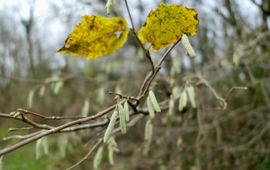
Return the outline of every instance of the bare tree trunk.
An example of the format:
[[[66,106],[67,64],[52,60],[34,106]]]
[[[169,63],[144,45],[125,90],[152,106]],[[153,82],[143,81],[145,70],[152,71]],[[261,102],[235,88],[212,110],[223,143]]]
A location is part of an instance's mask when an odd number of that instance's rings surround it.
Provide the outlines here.
[[[263,19],[262,27],[263,31],[265,31],[269,30],[269,27],[267,21],[270,14],[270,0],[264,0],[261,6],[262,14],[262,21]]]
[[[33,43],[31,33],[32,35],[32,30],[34,22],[34,16],[33,12],[34,8],[33,9],[33,4],[31,4],[30,13],[29,19],[27,20],[22,20],[22,23],[25,28],[27,44],[28,44],[28,54],[30,65],[30,69],[33,77],[37,76],[35,74],[34,60],[33,51]]]
[[[235,13],[232,8],[232,5],[231,0],[224,0],[224,2],[227,12],[228,10],[229,15],[228,20],[232,26],[233,26],[235,30],[239,37],[240,35],[240,38],[242,34],[242,30],[240,26],[237,21]]]

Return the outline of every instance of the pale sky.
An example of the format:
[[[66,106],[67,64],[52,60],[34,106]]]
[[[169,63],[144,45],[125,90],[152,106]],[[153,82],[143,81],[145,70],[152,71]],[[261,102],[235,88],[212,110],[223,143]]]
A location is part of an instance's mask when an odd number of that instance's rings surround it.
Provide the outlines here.
[[[94,11],[89,11],[89,8],[83,8],[77,9],[76,0],[0,0],[0,16],[3,12],[12,17],[19,23],[21,19],[25,19],[29,18],[29,11],[31,2],[35,2],[34,14],[36,22],[35,27],[38,32],[37,36],[41,39],[44,44],[45,51],[50,52],[47,56],[55,55],[56,50],[60,48],[65,39],[67,35],[72,29],[80,20],[80,16],[90,14],[94,15]],[[257,19],[260,18],[257,7],[248,0],[236,1],[241,11],[242,17],[249,18],[249,25],[257,25],[261,21]],[[134,16],[137,28],[139,26],[135,19],[139,16],[144,19],[150,11],[156,7],[157,3],[153,3],[153,1],[147,0],[142,0],[143,5],[146,11],[142,14],[135,10],[131,10],[133,16]],[[213,13],[212,9],[216,7],[216,0],[206,0],[208,1],[203,1],[205,5],[198,7],[199,16],[200,18],[200,13],[207,17],[212,17]],[[64,3],[69,4],[72,9],[78,18],[74,22],[73,20],[70,27],[63,20],[60,16],[65,16],[65,11]],[[193,0],[187,0],[183,1],[176,0],[171,0],[173,1],[170,3],[179,4],[179,2],[183,2],[185,6],[191,7],[194,2]],[[123,0],[115,0],[117,6],[118,4],[120,9],[125,11],[124,17],[129,21],[124,4],[119,2]],[[137,6],[140,1],[134,0],[129,0],[130,7]],[[55,16],[53,11],[52,6],[58,7],[58,16]],[[62,65],[62,61],[59,57],[55,60],[61,60],[58,62]],[[92,2],[99,0],[88,0]],[[105,12],[105,5],[104,10]]]

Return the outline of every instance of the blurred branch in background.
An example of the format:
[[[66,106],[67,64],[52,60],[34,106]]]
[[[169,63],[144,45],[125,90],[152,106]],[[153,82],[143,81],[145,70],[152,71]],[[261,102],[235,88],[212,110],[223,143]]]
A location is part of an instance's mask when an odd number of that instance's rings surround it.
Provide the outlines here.
[[[35,1],[31,1],[30,4],[30,8],[28,12],[29,14],[29,18],[25,19],[22,19],[21,22],[25,29],[27,43],[28,45],[28,54],[27,54],[29,58],[31,71],[32,75],[34,78],[36,77],[34,59],[33,48],[32,31],[34,27],[35,22],[34,20],[35,16],[34,15]]]

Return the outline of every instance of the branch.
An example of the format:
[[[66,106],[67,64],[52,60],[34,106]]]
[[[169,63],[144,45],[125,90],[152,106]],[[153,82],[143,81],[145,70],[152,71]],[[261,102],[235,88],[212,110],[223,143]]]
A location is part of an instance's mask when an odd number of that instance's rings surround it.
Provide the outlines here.
[[[46,120],[56,120],[71,119],[77,119],[84,118],[84,116],[63,116],[65,117],[59,116],[50,116],[52,117],[42,115],[42,114],[37,113],[33,111],[31,111],[24,109],[20,108],[15,111],[16,112],[20,112],[24,114],[28,114],[39,117],[40,118],[42,118]]]
[[[95,149],[101,144],[103,140],[101,139],[99,139],[91,149],[90,147],[90,149],[84,157],[76,163],[70,167],[65,170],[70,170],[78,166],[79,165],[88,158]]]
[[[37,123],[32,120],[28,119],[25,115],[22,114],[24,113],[17,112],[20,114],[15,116],[10,116],[12,115],[4,113],[0,113],[0,117],[8,119],[12,119],[15,120],[20,121],[29,125],[33,128],[44,129],[50,129],[52,128],[48,125],[41,124]],[[17,113],[15,112],[14,112],[15,114]],[[19,116],[20,116],[22,117],[20,118]]]
[[[115,104],[102,111],[101,111],[96,114],[92,116],[87,117],[69,122],[54,128],[47,130],[43,131],[40,133],[32,137],[21,141],[17,143],[5,148],[1,150],[0,151],[0,157],[3,155],[15,150],[27,144],[37,140],[45,136],[47,136],[51,134],[56,133],[66,128],[77,124],[81,124],[86,122],[92,120],[99,118],[115,109],[116,105],[117,104]]]
[[[136,33],[135,27],[131,14],[127,0],[124,1],[127,9],[128,13],[132,28],[131,30],[140,46],[143,50],[146,57],[146,58],[151,66],[152,73],[153,72],[155,71],[153,60],[151,58],[149,51],[146,49],[145,48],[141,41],[139,39],[137,34]]]
[[[105,120],[100,122],[94,123],[92,123],[80,125],[75,126],[66,128],[59,131],[58,133],[65,133],[78,131],[86,129],[94,128],[98,127],[102,127],[106,126],[109,122],[109,119],[105,119]],[[36,132],[34,132],[30,134],[26,135],[14,135],[5,137],[1,140],[21,139],[26,139],[34,136],[42,132],[42,130]],[[32,127],[28,127],[24,128],[16,128],[10,130],[28,130]],[[53,128],[55,128],[54,126]]]
[[[29,138],[36,135],[42,131],[42,130],[35,132],[25,135],[16,135],[4,137],[2,140],[7,141],[5,140],[18,139],[20,140]]]
[[[206,79],[205,79],[199,74],[198,73],[198,78],[207,86],[216,98],[217,99],[222,102],[223,106],[222,108],[224,111],[227,107],[227,103],[225,99],[219,96],[215,90]]]
[[[107,93],[112,94],[118,96],[122,99],[123,98],[128,100],[132,100],[138,102],[138,99],[136,97],[132,96],[124,95],[119,93],[113,92],[111,92],[111,91]]]
[[[23,118],[19,118],[19,115],[15,117],[5,113],[0,113],[0,117],[4,118],[17,120],[30,125],[31,127],[14,128],[10,128],[9,131],[9,132],[13,131],[24,130],[41,129],[46,129],[46,130],[55,128],[56,127],[44,124],[40,124],[29,119],[24,115],[22,114],[24,113],[20,114],[22,117]],[[104,121],[96,123],[92,123],[81,125],[71,127],[67,128],[64,129],[59,132],[65,132],[76,131],[84,129],[96,127],[105,125],[108,123],[108,119],[105,120],[107,121]],[[63,119],[70,118],[72,117],[55,117],[56,119],[52,119],[54,120],[58,120],[57,119],[58,118]],[[40,115],[39,113],[38,115]],[[43,117],[42,115],[41,117]],[[47,118],[49,118],[48,116]]]
[[[225,100],[227,100],[230,94],[235,90],[246,90],[249,88],[247,87],[239,86],[235,86],[230,89],[229,90],[225,96]]]
[[[147,92],[152,82],[161,68],[161,66],[169,54],[172,50],[172,49],[182,40],[180,39],[175,43],[164,53],[156,66],[156,70],[155,68],[154,72],[150,72],[146,77],[143,82],[142,87],[141,85],[140,91],[137,97],[139,100],[142,99]]]
[[[258,3],[254,0],[251,0],[252,3],[261,9],[262,7],[262,5]]]

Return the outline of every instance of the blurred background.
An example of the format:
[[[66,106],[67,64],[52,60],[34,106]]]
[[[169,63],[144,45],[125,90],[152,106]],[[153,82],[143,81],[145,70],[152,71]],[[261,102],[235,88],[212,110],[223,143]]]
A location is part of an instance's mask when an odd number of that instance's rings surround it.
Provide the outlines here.
[[[270,31],[270,0],[211,0],[205,1],[195,0],[128,0],[131,12],[137,30],[142,26],[150,10],[155,8],[161,2],[172,4],[179,4],[194,8],[198,11],[198,17],[200,21],[197,36],[189,38],[198,56],[194,59],[188,57],[181,43],[177,45],[165,62],[153,87],[159,101],[168,98],[174,89],[182,89],[186,82],[192,82],[196,89],[197,110],[190,107],[181,112],[174,108],[172,116],[165,113],[156,117],[154,124],[154,137],[147,153],[143,152],[146,148],[143,134],[145,122],[140,122],[129,130],[127,135],[116,137],[120,151],[115,156],[115,165],[110,166],[105,157],[100,169],[112,169],[119,170],[123,169],[146,170],[150,169],[171,170],[235,169],[242,170],[253,169],[270,170]],[[108,94],[109,90],[129,95],[136,95],[143,80],[150,68],[134,36],[130,33],[128,41],[120,50],[108,57],[104,57],[95,61],[59,54],[55,52],[62,47],[67,36],[80,21],[82,15],[99,15],[106,16],[105,0],[67,0],[63,1],[49,0],[0,0],[0,112],[9,113],[19,108],[26,108],[51,116],[90,115],[114,103],[113,95]],[[95,140],[89,137],[98,131],[92,130],[49,136],[50,153],[37,160],[35,158],[35,144],[31,144],[3,157],[3,169],[11,170],[64,169],[78,161],[86,152],[88,148],[84,145]],[[8,132],[9,127],[23,127],[22,122],[8,121],[0,117],[0,137],[16,134],[24,134],[28,132]],[[124,17],[130,24],[124,2],[120,0],[115,0],[111,15]],[[92,157],[81,165],[76,169],[92,169]],[[223,105],[218,99],[217,95],[225,99],[227,104],[226,110],[222,109]],[[15,140],[1,141],[1,148],[17,141]],[[152,54],[155,62],[160,58],[163,51]],[[56,125],[66,121],[44,122]],[[88,112],[83,111],[87,104],[89,108]],[[248,87],[246,91],[236,87]]]

